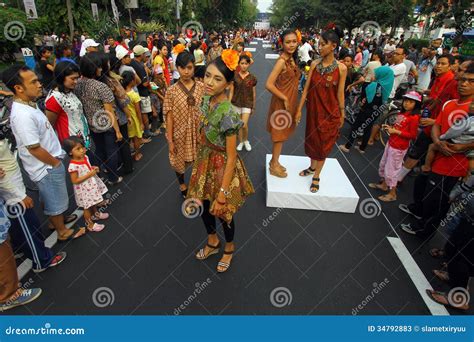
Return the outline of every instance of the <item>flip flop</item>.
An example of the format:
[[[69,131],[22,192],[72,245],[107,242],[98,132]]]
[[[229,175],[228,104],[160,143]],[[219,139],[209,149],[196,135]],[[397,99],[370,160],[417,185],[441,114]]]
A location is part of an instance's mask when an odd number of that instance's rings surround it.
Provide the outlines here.
[[[450,306],[447,296],[448,295],[444,292],[437,291],[433,290],[426,289],[426,293],[430,298],[431,299],[437,303],[443,305]],[[442,297],[446,299],[446,303],[444,303],[441,301],[435,298],[434,295],[442,296]]]
[[[447,271],[437,270],[433,270],[433,274],[440,280],[444,282],[449,282],[449,273]]]
[[[78,216],[79,215],[73,214],[71,214],[64,217],[64,224],[68,224],[77,220]],[[56,229],[50,224],[49,223],[48,228],[49,230],[53,231]]]
[[[73,240],[81,237],[85,235],[87,231],[86,228],[82,227],[75,227],[77,228],[73,228],[73,233],[66,238],[64,239],[60,239],[58,236],[57,241],[60,242],[65,242]],[[84,229],[84,233],[78,236],[77,235],[82,229]]]
[[[444,249],[435,248],[431,248],[429,252],[432,257],[437,258],[444,257],[446,254]]]

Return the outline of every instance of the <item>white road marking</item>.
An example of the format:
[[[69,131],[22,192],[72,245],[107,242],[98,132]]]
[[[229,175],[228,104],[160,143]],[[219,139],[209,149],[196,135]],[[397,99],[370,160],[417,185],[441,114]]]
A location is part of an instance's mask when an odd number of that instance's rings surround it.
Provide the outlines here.
[[[278,54],[265,54],[265,59],[278,59],[280,55]]]
[[[386,215],[382,212],[383,216],[397,237],[393,238],[387,237],[388,239],[411,279],[431,313],[433,315],[449,315],[448,311],[444,307],[432,301],[426,294],[425,289],[432,289],[430,284],[417,264],[410,254],[394,227]],[[336,145],[341,154],[349,165],[358,179],[369,195],[375,201],[371,193],[354,168],[346,156],[345,153],[340,150],[336,142]]]
[[[389,241],[399,258],[420,294],[432,315],[440,316],[445,316],[450,315],[446,308],[442,305],[435,302],[426,294],[425,290],[428,289],[432,290],[432,286],[430,284],[404,244],[401,239],[393,237],[386,237]]]
[[[32,268],[32,260],[28,259],[26,259],[17,267],[17,271],[19,280],[21,280]],[[49,248],[52,248],[57,242],[57,233],[56,231],[52,231],[52,232],[45,240],[45,246]],[[76,210],[71,214],[76,214],[78,218],[74,221],[65,225],[67,228],[71,228],[83,215],[83,210],[76,208]]]
[[[245,50],[243,51],[255,52],[256,50],[256,48],[251,48],[247,47],[243,49]]]

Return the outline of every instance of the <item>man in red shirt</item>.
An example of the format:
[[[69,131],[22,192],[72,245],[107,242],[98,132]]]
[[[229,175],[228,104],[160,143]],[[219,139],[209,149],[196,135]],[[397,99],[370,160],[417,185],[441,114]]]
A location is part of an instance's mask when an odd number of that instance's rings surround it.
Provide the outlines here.
[[[443,56],[438,59],[436,66],[436,72],[440,75],[434,82],[430,95],[428,106],[431,112],[431,118],[420,119],[420,124],[426,127],[419,133],[415,142],[408,152],[408,156],[400,173],[399,178],[400,183],[405,177],[418,163],[420,159],[424,158],[429,146],[432,142],[431,137],[431,128],[446,101],[453,99],[458,99],[459,95],[457,89],[457,82],[456,78],[464,72],[471,61],[466,61],[460,65],[456,75],[452,74],[450,68],[446,66],[446,61],[452,61],[454,60]]]
[[[417,227],[413,229],[410,224],[401,224],[402,229],[409,234],[427,236],[437,229],[440,220],[444,218],[449,208],[449,193],[460,178],[466,176],[468,172],[468,161],[464,152],[474,149],[474,143],[464,144],[453,144],[439,139],[440,135],[445,133],[462,116],[468,116],[469,108],[474,97],[474,63],[470,63],[464,73],[458,79],[458,91],[460,98],[446,102],[435,122],[432,129],[431,136],[439,151],[436,155],[429,175],[420,174],[415,181],[414,196],[414,203],[407,205],[402,204],[398,207],[403,211],[414,216],[419,219]]]

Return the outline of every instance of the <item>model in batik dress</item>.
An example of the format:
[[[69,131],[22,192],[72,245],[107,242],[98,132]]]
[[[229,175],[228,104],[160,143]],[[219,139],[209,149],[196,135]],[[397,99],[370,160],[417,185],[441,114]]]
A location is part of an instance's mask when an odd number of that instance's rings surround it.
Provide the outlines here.
[[[187,163],[191,163],[196,159],[198,140],[198,132],[201,114],[200,108],[204,91],[204,86],[202,82],[193,79],[194,71],[194,56],[187,51],[183,51],[176,57],[176,66],[180,76],[179,80],[173,85],[169,87],[165,95],[163,107],[163,113],[167,128],[166,135],[169,147],[169,161],[178,179],[179,187],[183,197],[186,197],[187,189],[184,177]]]
[[[236,152],[237,135],[243,124],[240,117],[227,97],[226,90],[232,81],[238,62],[238,54],[233,50],[224,50],[222,56],[217,58],[207,66],[204,81],[206,95],[203,100],[202,109],[201,139],[196,161],[194,163],[188,190],[188,201],[196,202],[203,207],[202,217],[208,236],[208,241],[206,246],[198,251],[196,257],[200,260],[206,259],[210,256],[219,252],[220,243],[216,230],[216,216],[221,221],[223,228],[226,242],[223,255],[217,266],[217,272],[226,272],[230,265],[235,247],[234,243],[235,223],[233,218],[235,214],[243,205],[247,197],[255,192],[243,162]]]
[[[276,62],[276,63],[266,82],[266,87],[272,94],[267,121],[267,129],[270,134],[273,143],[272,154],[272,158],[269,165],[269,171],[271,175],[282,178],[287,177],[286,169],[279,161],[284,142],[293,134],[296,126],[295,118],[298,104],[298,86],[301,74],[296,62],[298,43],[296,32],[292,30],[287,30],[280,35],[283,45],[283,52]]]
[[[339,131],[344,123],[344,94],[347,69],[345,65],[337,61],[334,56],[334,50],[339,47],[340,35],[339,30],[329,30],[322,33],[319,48],[321,59],[314,61],[311,65],[308,77],[297,111],[296,118],[297,123],[300,123],[302,109],[308,97],[307,106],[305,141],[305,153],[311,160],[308,168],[300,172],[300,176],[314,175],[309,190],[314,193],[319,191],[320,174],[326,159],[331,151],[339,135]]]

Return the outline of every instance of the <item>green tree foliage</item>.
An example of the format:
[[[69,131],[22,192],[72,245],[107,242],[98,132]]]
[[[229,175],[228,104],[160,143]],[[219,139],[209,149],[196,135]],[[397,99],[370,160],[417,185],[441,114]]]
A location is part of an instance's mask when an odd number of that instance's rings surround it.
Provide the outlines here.
[[[454,28],[462,31],[472,26],[472,14],[470,11],[472,4],[472,0],[418,0],[418,5],[421,6],[421,14],[428,16],[432,19],[427,31],[444,26]],[[454,21],[449,19],[454,18]]]
[[[334,22],[340,27],[350,31],[368,21],[374,21],[381,27],[409,27],[413,22],[412,16],[414,5],[412,0],[329,0],[324,1],[304,0],[296,0],[292,1],[284,0],[274,0],[272,8],[273,13],[271,17],[271,21],[272,25],[279,26],[285,24],[285,19],[298,12],[300,15],[293,26],[305,28],[316,26],[317,21],[323,27],[330,22]]]
[[[27,20],[25,12],[21,10],[13,8],[2,8],[0,11],[0,27],[3,28],[0,32],[0,54],[18,52],[20,47],[31,47],[34,35],[47,27],[47,19],[43,17],[37,20]]]

